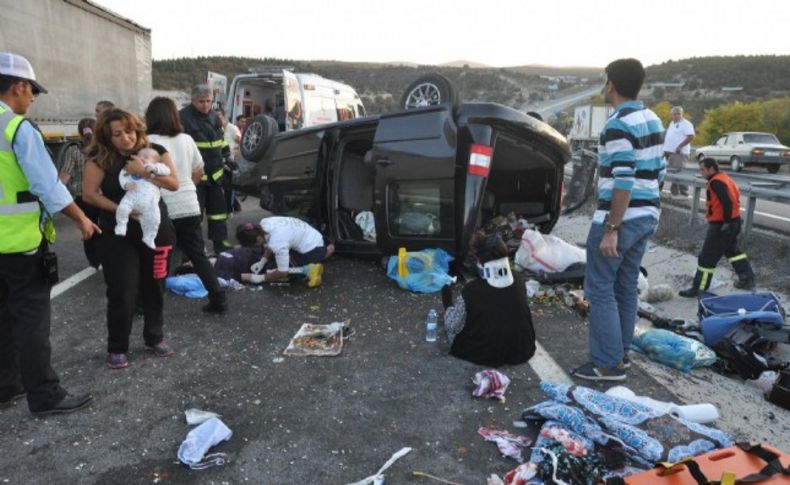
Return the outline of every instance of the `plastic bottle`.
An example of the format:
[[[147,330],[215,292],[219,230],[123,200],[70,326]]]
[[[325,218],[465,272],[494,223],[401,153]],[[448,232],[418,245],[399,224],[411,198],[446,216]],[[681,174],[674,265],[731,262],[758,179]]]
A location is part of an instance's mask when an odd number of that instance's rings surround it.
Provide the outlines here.
[[[430,309],[427,315],[426,322],[426,342],[435,342],[437,339],[438,322],[437,321],[438,316],[435,309]]]

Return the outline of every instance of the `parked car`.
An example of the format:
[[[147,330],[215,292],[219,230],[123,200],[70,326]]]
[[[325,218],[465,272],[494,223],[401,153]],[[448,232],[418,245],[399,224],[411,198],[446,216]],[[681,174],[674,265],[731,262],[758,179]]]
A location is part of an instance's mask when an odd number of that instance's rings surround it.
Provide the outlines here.
[[[723,135],[713,144],[696,149],[695,155],[698,160],[708,157],[715,158],[718,162],[728,164],[731,170],[739,172],[746,166],[763,166],[771,173],[777,173],[783,164],[790,164],[790,148],[780,143],[776,136],[770,133],[750,132],[730,132]]]
[[[240,180],[239,189],[260,196],[260,205],[274,214],[298,217],[309,222],[335,243],[338,252],[361,254],[395,254],[400,246],[412,251],[437,246],[457,255],[465,255],[472,232],[496,216],[513,213],[528,220],[543,232],[550,232],[560,215],[564,164],[570,159],[570,152],[566,138],[548,125],[516,110],[495,103],[457,103],[448,101],[414,109],[312,127],[277,135],[264,158]],[[371,231],[356,222],[372,218],[375,222],[375,240],[365,236]]]

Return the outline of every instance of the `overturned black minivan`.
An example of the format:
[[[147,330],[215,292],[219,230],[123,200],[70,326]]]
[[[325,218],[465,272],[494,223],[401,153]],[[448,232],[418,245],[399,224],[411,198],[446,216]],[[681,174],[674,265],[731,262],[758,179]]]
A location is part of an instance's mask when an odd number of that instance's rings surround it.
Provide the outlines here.
[[[328,240],[334,241],[338,252],[361,254],[395,254],[400,246],[412,250],[437,247],[459,256],[465,255],[472,233],[493,217],[512,213],[527,220],[544,232],[550,232],[560,214],[563,168],[570,157],[567,139],[550,126],[523,113],[495,103],[446,103],[318,126],[277,135],[263,158],[240,180],[239,189],[260,196],[260,206],[274,214],[302,218],[320,230]],[[375,240],[370,230],[357,224],[361,215],[375,222]]]

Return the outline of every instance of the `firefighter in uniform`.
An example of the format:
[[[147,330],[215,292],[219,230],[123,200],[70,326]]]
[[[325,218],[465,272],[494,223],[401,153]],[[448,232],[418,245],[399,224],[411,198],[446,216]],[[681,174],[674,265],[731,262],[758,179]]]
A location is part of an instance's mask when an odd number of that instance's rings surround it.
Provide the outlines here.
[[[737,239],[742,223],[740,217],[740,191],[735,182],[727,175],[719,170],[718,163],[711,157],[699,161],[699,171],[701,176],[707,179],[706,195],[707,199],[707,211],[706,218],[709,224],[703,246],[698,258],[698,268],[691,288],[680,291],[679,295],[685,297],[695,297],[709,288],[715,268],[722,255],[726,256],[739,277],[734,286],[740,289],[751,289],[755,286],[753,270],[745,254],[737,247]]]
[[[205,212],[208,222],[208,238],[213,241],[214,252],[218,253],[231,247],[228,241],[227,228],[228,208],[223,188],[223,180],[225,176],[224,161],[229,158],[230,152],[218,114],[211,109],[212,91],[208,85],[197,85],[192,89],[191,104],[180,111],[180,116],[184,131],[194,139],[204,161],[204,174],[196,189],[201,208]]]
[[[51,274],[52,260],[45,257],[48,243],[54,242],[54,228],[49,214],[61,211],[75,222],[85,241],[100,231],[76,205],[65,186],[60,182],[56,169],[47,152],[42,137],[33,124],[23,117],[37,95],[46,91],[37,81],[31,65],[23,56],[0,51],[0,407],[8,406],[26,395],[29,409],[35,416],[68,413],[88,406],[93,401],[89,394],[73,396],[60,386],[58,376],[51,367],[50,328],[50,284],[44,274]]]

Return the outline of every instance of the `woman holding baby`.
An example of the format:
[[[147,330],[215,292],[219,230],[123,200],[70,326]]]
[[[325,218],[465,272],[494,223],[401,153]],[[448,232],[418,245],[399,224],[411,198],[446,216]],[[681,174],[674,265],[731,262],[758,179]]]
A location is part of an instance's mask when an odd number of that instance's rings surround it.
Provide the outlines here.
[[[137,185],[149,182],[160,188],[173,191],[178,189],[179,185],[174,164],[166,149],[159,145],[149,143],[143,124],[136,115],[121,109],[114,108],[104,112],[98,117],[89,152],[93,155],[85,164],[83,178],[83,200],[100,209],[99,224],[103,231],[99,244],[99,254],[107,287],[108,367],[112,369],[128,368],[129,339],[137,300],[142,304],[144,319],[143,333],[145,349],[160,357],[172,356],[173,350],[163,339],[163,279],[166,275],[167,254],[174,241],[174,231],[164,203],[160,200],[157,206],[161,215],[155,241],[156,250],[149,247],[143,242],[143,229],[139,221],[146,215],[133,211],[123,236],[116,233],[116,212],[126,193],[119,180],[122,170],[137,181],[133,184],[127,184],[128,189],[134,190]],[[145,160],[137,154],[146,147],[155,150],[159,156],[143,152]],[[156,170],[156,163],[163,164],[169,170]]]

